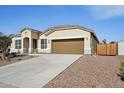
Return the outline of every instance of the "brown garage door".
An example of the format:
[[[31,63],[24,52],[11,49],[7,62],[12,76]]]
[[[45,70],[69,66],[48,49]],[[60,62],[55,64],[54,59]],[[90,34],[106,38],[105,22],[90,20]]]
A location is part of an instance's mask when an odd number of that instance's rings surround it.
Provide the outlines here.
[[[52,53],[63,54],[83,54],[84,52],[84,39],[66,39],[62,40],[53,40],[52,43]]]

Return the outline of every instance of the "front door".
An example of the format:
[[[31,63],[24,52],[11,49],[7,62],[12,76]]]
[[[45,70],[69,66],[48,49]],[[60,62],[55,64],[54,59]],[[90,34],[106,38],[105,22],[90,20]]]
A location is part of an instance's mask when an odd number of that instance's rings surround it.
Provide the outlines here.
[[[32,52],[36,53],[37,51],[37,39],[33,39],[33,49],[34,51]]]

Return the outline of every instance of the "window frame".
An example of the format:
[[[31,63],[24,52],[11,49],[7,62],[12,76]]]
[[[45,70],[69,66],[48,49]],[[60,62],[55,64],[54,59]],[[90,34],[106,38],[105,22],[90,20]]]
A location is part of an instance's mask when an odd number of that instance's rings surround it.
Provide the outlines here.
[[[15,49],[21,49],[21,43],[23,42],[19,39],[20,40],[15,40]]]
[[[47,39],[45,38],[46,39],[41,39],[41,49],[47,49]]]

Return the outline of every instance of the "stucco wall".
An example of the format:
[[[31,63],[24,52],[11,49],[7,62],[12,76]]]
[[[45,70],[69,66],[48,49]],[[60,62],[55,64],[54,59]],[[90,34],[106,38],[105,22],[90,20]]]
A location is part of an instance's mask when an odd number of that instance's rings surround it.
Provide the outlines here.
[[[118,55],[124,55],[124,41],[120,41],[122,42],[118,42]]]
[[[98,43],[94,36],[92,34],[91,36],[91,53],[94,54],[96,53],[97,43]]]
[[[71,29],[67,30],[64,30],[56,31],[52,33],[45,37],[44,35],[41,35],[39,40],[38,51],[40,52],[44,52],[51,53],[51,43],[52,45],[51,41],[57,39],[64,39],[79,38],[84,38],[84,54],[91,54],[90,40],[91,34],[90,32],[79,30],[81,29]],[[48,42],[47,41],[48,45],[47,43],[47,49],[41,49],[41,45],[40,40],[43,38],[47,38]]]
[[[35,32],[32,32],[31,35],[33,39],[39,39],[39,34]]]
[[[28,37],[29,39],[31,36],[31,32],[32,31],[26,30],[22,32],[21,35],[22,38]]]

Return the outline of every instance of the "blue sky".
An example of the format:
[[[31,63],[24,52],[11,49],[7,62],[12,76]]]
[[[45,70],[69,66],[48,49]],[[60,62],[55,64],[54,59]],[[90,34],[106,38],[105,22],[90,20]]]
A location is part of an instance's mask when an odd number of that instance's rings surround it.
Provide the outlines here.
[[[124,39],[124,6],[97,6],[86,6],[81,5],[83,6],[0,6],[0,32],[2,32],[5,34],[19,34],[21,29],[25,28],[23,27],[28,27],[33,28],[38,30],[43,31],[48,28],[53,26],[62,25],[68,25],[66,24],[74,25],[78,25],[86,27],[94,30],[100,40],[107,39],[108,43],[110,41],[117,41],[123,39]]]

